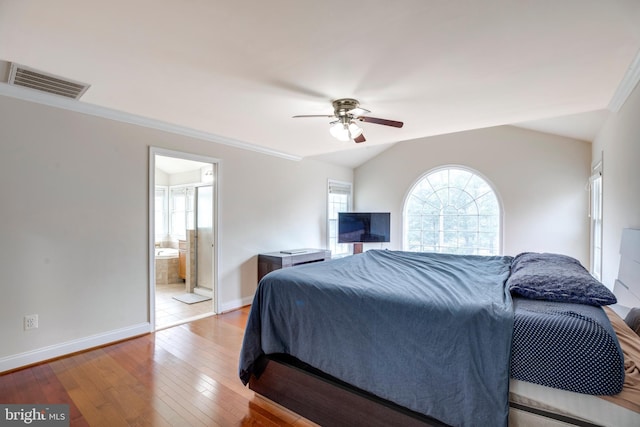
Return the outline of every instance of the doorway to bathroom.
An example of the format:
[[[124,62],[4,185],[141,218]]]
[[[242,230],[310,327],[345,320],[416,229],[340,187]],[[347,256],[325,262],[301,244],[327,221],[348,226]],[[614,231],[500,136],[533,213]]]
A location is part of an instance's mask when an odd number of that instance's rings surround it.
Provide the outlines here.
[[[150,153],[150,248],[150,323],[156,330],[215,314],[217,310],[217,179],[218,160],[211,158],[152,147]]]

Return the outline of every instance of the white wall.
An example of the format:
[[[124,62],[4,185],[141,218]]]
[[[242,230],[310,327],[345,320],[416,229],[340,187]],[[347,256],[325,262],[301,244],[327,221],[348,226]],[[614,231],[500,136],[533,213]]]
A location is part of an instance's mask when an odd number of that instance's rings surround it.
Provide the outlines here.
[[[506,256],[528,251],[564,253],[578,258],[585,266],[589,266],[588,192],[584,189],[589,177],[591,153],[591,143],[509,126],[504,126],[431,137],[398,144],[356,169],[354,201],[357,210],[391,211],[392,235],[390,249],[402,249],[402,213],[404,200],[413,184],[429,171],[437,167],[450,164],[461,165],[474,169],[491,182],[500,197],[504,211],[503,252]]]
[[[612,289],[618,270],[621,233],[623,228],[640,228],[640,86],[637,86],[618,113],[611,114],[593,144],[593,156],[595,160],[603,157],[603,283]]]
[[[182,172],[168,175],[169,180],[169,184],[163,184],[170,186],[185,185],[189,185],[201,182],[201,173],[199,168],[191,171]],[[161,185],[160,183],[156,182],[156,184]],[[156,177],[157,180],[157,174]]]
[[[310,160],[294,161],[206,141],[6,97],[0,95],[0,268],[1,274],[0,324],[0,371],[55,355],[57,351],[70,351],[148,330],[149,311],[149,226],[148,222],[149,146],[187,152],[220,159],[219,251],[220,306],[227,309],[250,302],[256,287],[258,253],[296,247],[325,247],[327,179],[351,181],[354,173],[350,169]],[[40,328],[23,331],[23,315],[39,313]]]
[[[169,186],[170,184],[170,175],[161,170],[160,170],[156,168],[155,173],[155,185],[165,186]]]

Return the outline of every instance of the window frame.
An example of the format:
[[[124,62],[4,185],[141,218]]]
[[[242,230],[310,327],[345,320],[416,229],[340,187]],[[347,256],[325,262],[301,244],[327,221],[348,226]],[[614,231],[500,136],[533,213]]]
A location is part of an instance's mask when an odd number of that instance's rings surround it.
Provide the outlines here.
[[[169,186],[168,199],[168,213],[169,217],[168,226],[168,234],[171,240],[186,240],[186,229],[194,229],[195,190],[196,184],[180,184]],[[180,191],[184,191],[184,209],[176,209],[174,205],[174,192],[178,192]],[[174,217],[175,214],[179,214],[183,218],[184,230],[175,230]]]
[[[590,273],[598,280],[602,280],[602,266],[603,258],[602,254],[603,232],[603,194],[604,190],[603,186],[604,182],[603,174],[602,159],[592,167],[592,173],[589,179],[589,211],[590,233]],[[598,195],[593,193],[598,190]]]
[[[348,197],[346,210],[339,210],[344,211],[351,212],[353,208],[353,184],[350,182],[329,179],[327,183],[327,213],[326,234],[327,248],[331,251],[332,257],[346,256],[352,253],[352,244],[337,243],[338,235],[337,236],[338,220],[337,216],[332,218],[332,206],[331,194],[346,194]],[[331,232],[332,228],[335,229],[335,236],[332,236]],[[336,192],[332,192],[332,188],[336,188]],[[332,222],[336,223],[332,226]]]
[[[155,241],[162,241],[169,237],[169,186],[161,185],[155,185],[154,194],[155,205],[154,210],[156,228],[159,222],[161,222],[163,231],[159,235],[157,229],[154,230],[155,237]],[[159,190],[163,193],[161,204],[157,203],[157,199]],[[157,217],[160,215],[161,219]]]
[[[409,187],[404,197],[402,208],[402,226],[401,247],[406,251],[411,251],[408,247],[408,221],[406,217],[407,205],[417,185],[431,175],[446,170],[457,169],[474,175],[481,179],[486,183],[493,193],[496,199],[498,207],[498,222],[497,251],[494,255],[503,255],[504,247],[504,212],[502,199],[494,184],[484,174],[473,168],[464,165],[456,164],[448,164],[435,167],[428,170],[419,176]]]

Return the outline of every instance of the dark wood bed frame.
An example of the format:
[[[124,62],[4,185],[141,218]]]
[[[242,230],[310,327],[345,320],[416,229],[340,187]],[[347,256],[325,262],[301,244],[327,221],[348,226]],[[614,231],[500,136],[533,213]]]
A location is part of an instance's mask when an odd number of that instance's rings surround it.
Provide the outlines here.
[[[436,420],[414,412],[345,383],[286,355],[273,355],[268,357],[264,356],[259,363],[264,369],[259,377],[252,376],[249,382],[249,388],[261,395],[320,425],[327,426],[341,426],[350,427],[360,425],[386,427],[390,425],[407,426],[447,426]]]
[[[267,398],[322,426],[349,427],[363,425],[374,427],[386,427],[390,425],[413,427],[433,426],[438,427],[447,425],[437,420],[415,412],[350,385],[326,374],[290,356],[284,355],[271,355],[262,357],[258,364],[263,372],[257,377],[253,374],[249,382],[249,388]],[[581,427],[597,427],[597,425],[573,418],[510,402],[511,408]]]

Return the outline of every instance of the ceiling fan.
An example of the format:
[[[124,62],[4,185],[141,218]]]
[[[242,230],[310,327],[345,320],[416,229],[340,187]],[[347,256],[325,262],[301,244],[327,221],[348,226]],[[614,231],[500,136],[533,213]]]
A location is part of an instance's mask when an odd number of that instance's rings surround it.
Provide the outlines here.
[[[403,122],[366,116],[370,111],[363,108],[359,107],[359,103],[356,99],[348,98],[333,100],[334,115],[297,115],[292,118],[321,117],[336,118],[337,120],[330,122],[330,133],[336,138],[342,141],[348,141],[352,139],[357,143],[361,143],[366,141],[362,129],[355,122],[359,121],[401,128],[403,126]]]

